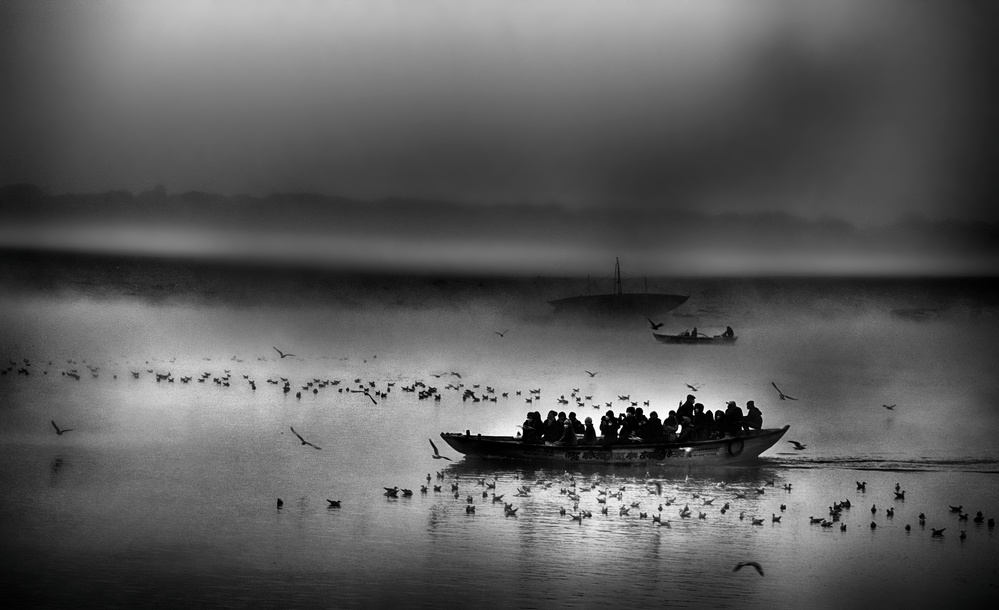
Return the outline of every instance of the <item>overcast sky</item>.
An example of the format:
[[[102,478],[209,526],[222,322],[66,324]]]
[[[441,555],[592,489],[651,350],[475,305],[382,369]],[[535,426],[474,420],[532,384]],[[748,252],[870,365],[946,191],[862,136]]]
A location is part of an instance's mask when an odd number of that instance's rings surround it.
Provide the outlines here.
[[[997,145],[996,12],[991,2],[896,0],[786,1],[721,0],[671,1],[506,0],[297,2],[140,0],[75,2],[7,0],[0,9],[0,184],[33,181],[53,193],[144,190],[162,182],[170,191],[203,190],[229,194],[308,191],[362,198],[397,196],[467,201],[662,206],[718,211],[790,210],[808,217],[830,214],[860,223],[890,221],[900,213],[997,219],[995,165]]]

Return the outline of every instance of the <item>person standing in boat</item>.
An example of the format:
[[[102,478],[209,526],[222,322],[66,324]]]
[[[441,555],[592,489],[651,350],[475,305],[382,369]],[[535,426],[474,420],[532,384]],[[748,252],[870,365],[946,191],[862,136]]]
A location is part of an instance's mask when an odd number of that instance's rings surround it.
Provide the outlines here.
[[[677,410],[677,414],[678,422],[683,423],[684,418],[689,418],[692,422],[694,415],[695,395],[688,394],[685,401],[681,403]]]

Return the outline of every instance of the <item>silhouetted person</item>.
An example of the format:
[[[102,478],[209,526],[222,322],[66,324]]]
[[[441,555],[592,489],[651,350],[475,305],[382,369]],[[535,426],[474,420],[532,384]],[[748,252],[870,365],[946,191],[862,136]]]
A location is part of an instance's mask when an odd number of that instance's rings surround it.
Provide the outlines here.
[[[763,423],[762,412],[755,406],[754,401],[747,401],[747,414],[743,421],[743,425],[746,430],[758,430],[762,429]]]
[[[596,444],[596,431],[593,425],[592,418],[586,416],[585,421],[582,444]]]

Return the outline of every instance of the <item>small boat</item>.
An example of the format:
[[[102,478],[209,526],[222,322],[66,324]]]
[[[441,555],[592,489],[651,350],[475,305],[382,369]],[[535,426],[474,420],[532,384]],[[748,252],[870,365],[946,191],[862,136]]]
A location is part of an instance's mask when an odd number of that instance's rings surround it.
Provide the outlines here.
[[[733,345],[739,337],[735,335],[727,335],[723,334],[710,336],[702,334],[695,335],[685,334],[669,334],[653,333],[653,335],[658,342],[667,344],[706,345]]]
[[[940,315],[940,310],[933,308],[905,308],[901,309],[891,309],[891,315],[897,318],[918,322],[924,322],[937,319]]]
[[[615,259],[615,269],[614,273],[615,289],[613,293],[605,294],[589,294],[563,298],[549,301],[557,314],[609,316],[630,316],[639,315],[647,317],[654,317],[670,311],[678,307],[688,300],[689,296],[659,293],[624,293],[622,287],[619,259]]]
[[[751,464],[784,436],[790,426],[777,429],[766,429],[741,433],[737,436],[711,440],[661,443],[626,443],[579,445],[570,446],[541,443],[526,443],[516,437],[472,435],[468,433],[441,433],[441,438],[455,450],[467,456],[482,459],[515,460],[547,463],[551,464],[574,463],[637,465],[649,464],[726,466]]]

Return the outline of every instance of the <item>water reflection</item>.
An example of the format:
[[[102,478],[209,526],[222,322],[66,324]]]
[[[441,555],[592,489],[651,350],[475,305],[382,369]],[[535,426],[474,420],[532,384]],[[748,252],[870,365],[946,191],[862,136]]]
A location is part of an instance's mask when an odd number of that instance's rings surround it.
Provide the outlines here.
[[[50,470],[52,476],[49,483],[55,484],[58,475],[65,464],[65,460],[63,456],[57,454],[51,461],[49,466]]]

